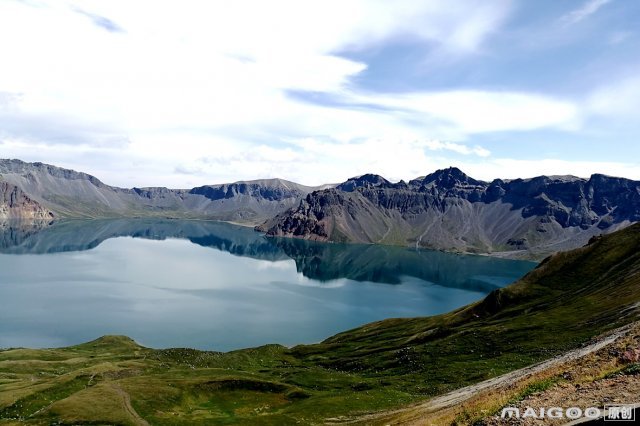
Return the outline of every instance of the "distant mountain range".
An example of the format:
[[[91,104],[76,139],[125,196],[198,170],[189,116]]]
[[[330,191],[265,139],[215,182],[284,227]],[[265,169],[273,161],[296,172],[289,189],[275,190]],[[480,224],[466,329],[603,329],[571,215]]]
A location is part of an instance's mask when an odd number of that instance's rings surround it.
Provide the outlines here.
[[[279,215],[257,228],[269,235],[332,241],[410,245],[444,250],[483,253],[502,252],[504,256],[540,258],[550,253],[582,246],[593,236],[614,231],[640,220],[640,182],[596,174],[587,179],[570,176],[544,176],[528,179],[481,181],[472,179],[457,168],[448,168],[408,182],[392,183],[378,175],[366,175],[350,179],[336,187],[310,193],[298,206]]]
[[[0,160],[0,181],[4,185],[0,190],[0,197],[12,197],[10,203],[0,203],[0,218],[54,218],[104,218],[156,216],[160,217],[204,219],[230,221],[248,224],[258,224],[291,207],[297,206],[302,198],[309,193],[323,187],[310,187],[279,179],[268,179],[198,187],[191,189],[170,189],[162,187],[125,189],[109,186],[90,175],[41,163],[26,163],[19,160]],[[15,197],[6,194],[16,191],[22,195]]]
[[[41,220],[72,218],[157,217],[221,220],[251,225],[270,236],[292,237],[323,241],[391,244],[463,252],[490,253],[507,257],[541,258],[550,253],[582,246],[592,237],[617,230],[640,220],[640,182],[596,174],[587,179],[570,176],[543,176],[527,179],[483,181],[475,180],[456,168],[445,169],[407,182],[392,183],[381,176],[369,174],[352,178],[340,184],[310,187],[279,179],[269,179],[203,186],[191,189],[144,188],[123,189],[106,185],[96,178],[87,174],[40,163],[27,163],[17,160],[0,160],[0,219],[23,218]]]

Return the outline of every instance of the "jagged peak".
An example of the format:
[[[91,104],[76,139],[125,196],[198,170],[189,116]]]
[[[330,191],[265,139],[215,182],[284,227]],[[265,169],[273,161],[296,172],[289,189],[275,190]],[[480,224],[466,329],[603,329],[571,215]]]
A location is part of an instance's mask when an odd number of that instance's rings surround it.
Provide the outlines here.
[[[362,175],[350,178],[346,181],[338,185],[336,188],[343,191],[350,192],[354,191],[357,187],[363,187],[367,188],[387,185],[391,184],[386,178],[376,174],[368,173]]]
[[[423,185],[434,184],[445,187],[452,187],[458,185],[484,185],[485,183],[470,177],[457,167],[451,167],[444,169],[440,169],[422,178],[418,178],[409,182],[411,184],[416,184]]]

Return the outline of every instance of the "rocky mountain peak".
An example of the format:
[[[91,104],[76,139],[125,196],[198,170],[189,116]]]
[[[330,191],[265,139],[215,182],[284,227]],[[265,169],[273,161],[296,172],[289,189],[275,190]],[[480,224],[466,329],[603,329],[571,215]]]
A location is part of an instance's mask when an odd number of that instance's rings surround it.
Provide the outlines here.
[[[453,188],[457,186],[480,186],[485,185],[484,182],[473,179],[456,167],[451,167],[438,170],[428,175],[423,178],[419,178],[412,181],[409,183],[416,185],[427,186],[432,184],[442,188]]]
[[[376,174],[365,174],[360,176],[350,178],[346,181],[336,187],[338,189],[347,192],[353,192],[356,188],[360,187],[365,188],[369,188],[390,185],[390,182],[381,176]]]
[[[229,199],[240,196],[249,196],[258,199],[263,199],[271,201],[279,201],[287,199],[301,198],[313,189],[291,182],[280,179],[262,179],[264,180],[244,181],[240,181],[226,184],[208,185],[194,188],[189,191],[190,194],[202,195],[211,200],[216,200]]]

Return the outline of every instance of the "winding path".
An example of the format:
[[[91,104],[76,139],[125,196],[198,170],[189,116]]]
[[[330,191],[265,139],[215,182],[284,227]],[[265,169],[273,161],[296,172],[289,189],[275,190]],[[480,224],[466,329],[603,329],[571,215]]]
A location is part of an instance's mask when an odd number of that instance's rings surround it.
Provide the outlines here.
[[[136,412],[131,403],[130,395],[125,391],[116,383],[110,383],[111,388],[120,396],[122,397],[123,406],[125,410],[131,416],[137,426],[150,426],[150,424]]]
[[[499,388],[520,380],[530,375],[538,373],[555,366],[581,358],[610,344],[619,338],[624,336],[633,328],[639,326],[640,322],[635,322],[611,331],[601,336],[591,344],[571,351],[543,362],[521,369],[472,385],[462,388],[417,404],[410,405],[400,409],[369,414],[359,417],[326,419],[326,424],[334,425],[343,424],[356,424],[383,423],[387,420],[392,424],[399,424],[414,425],[425,424],[425,416],[447,408],[459,405],[481,392],[486,390]],[[399,423],[391,419],[405,415],[407,419]]]

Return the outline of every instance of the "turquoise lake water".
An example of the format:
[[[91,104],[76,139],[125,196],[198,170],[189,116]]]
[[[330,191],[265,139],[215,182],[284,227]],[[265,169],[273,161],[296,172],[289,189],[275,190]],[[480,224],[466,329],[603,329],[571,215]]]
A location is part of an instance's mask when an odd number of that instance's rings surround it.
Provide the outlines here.
[[[387,246],[316,243],[298,240],[268,238],[248,228],[218,222],[161,220],[65,221],[42,228],[23,224],[5,224],[0,230],[0,347],[57,347],[85,342],[107,334],[124,334],[149,347],[186,347],[225,351],[271,343],[289,345],[318,342],[336,333],[385,318],[423,316],[443,313],[480,299],[494,289],[507,285],[534,268],[534,263]]]

